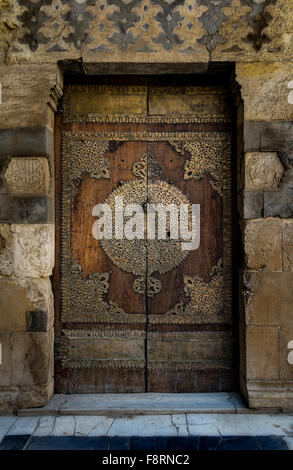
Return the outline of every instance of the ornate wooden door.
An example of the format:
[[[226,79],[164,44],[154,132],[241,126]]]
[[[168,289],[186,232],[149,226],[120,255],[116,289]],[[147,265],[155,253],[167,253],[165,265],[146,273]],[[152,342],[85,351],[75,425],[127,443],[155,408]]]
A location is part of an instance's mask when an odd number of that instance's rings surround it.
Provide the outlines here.
[[[233,389],[232,344],[231,252],[231,114],[227,92],[223,86],[166,84],[152,79],[141,79],[131,84],[129,80],[117,80],[102,79],[98,84],[68,84],[65,89],[62,112],[58,119],[56,136],[57,166],[57,199],[60,209],[57,219],[60,230],[57,237],[57,264],[55,276],[56,317],[56,391],[66,393],[187,392],[227,391]],[[180,240],[171,239],[169,231],[165,240],[151,239],[96,239],[93,235],[93,225],[96,219],[92,209],[98,204],[106,203],[113,209],[117,197],[122,197],[125,203],[138,203],[144,208],[149,204],[200,205],[200,245],[195,251],[182,250]]]

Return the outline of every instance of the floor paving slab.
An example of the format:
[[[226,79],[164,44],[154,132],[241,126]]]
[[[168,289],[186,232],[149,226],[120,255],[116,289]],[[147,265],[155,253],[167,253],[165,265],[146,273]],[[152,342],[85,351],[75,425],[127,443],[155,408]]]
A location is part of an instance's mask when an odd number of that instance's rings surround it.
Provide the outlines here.
[[[256,435],[276,435],[280,436],[285,435],[290,435],[293,428],[293,416],[289,415],[258,415],[254,414],[250,415],[245,414],[229,415],[226,414],[202,415],[187,414],[187,421],[190,430],[196,425],[209,424],[217,427],[221,435],[255,436]]]
[[[86,436],[99,436],[106,435],[109,429],[113,422],[113,418],[102,416],[76,416],[75,419],[76,424],[75,431],[75,435]]]
[[[198,449],[199,437],[189,436],[180,437],[172,436],[174,437],[166,436],[160,436],[155,439],[156,450],[165,451],[193,451]]]
[[[26,450],[109,450],[109,440],[107,437],[103,437],[63,436],[49,436],[47,437],[32,437],[32,438],[26,448]]]
[[[0,444],[0,451],[3,450],[11,450],[9,451],[23,450],[28,442],[30,438],[30,435],[8,435],[10,436],[5,436],[5,437]]]
[[[233,436],[229,437],[224,437],[219,444],[216,449],[217,451],[224,450],[261,450],[261,448],[256,438],[251,436]]]
[[[130,438],[128,437],[114,436],[110,438],[110,450],[118,450],[116,451],[129,450],[130,448]]]
[[[205,450],[203,451],[215,450],[218,446],[222,440],[222,438],[218,436],[207,436],[203,435],[199,437],[198,451],[199,450]]]
[[[41,416],[39,422],[39,423],[34,433],[34,436],[47,436],[51,435],[52,432],[55,425],[55,420],[56,420],[55,416]]]
[[[289,450],[293,450],[293,437],[285,437],[283,438],[285,442],[288,447]]]
[[[187,424],[186,415],[184,414],[172,414],[171,417],[171,421],[177,430],[177,435],[180,436],[188,436],[189,434]]]
[[[9,430],[7,434],[8,436],[17,435],[29,435],[33,434],[37,427],[39,422],[40,417],[20,417],[15,420],[15,421],[13,425]]]
[[[4,437],[8,432],[15,422],[17,418],[14,416],[1,416],[0,419],[0,443]]]
[[[219,436],[221,435],[218,428],[215,424],[210,424],[206,423],[208,424],[198,424],[194,425],[190,424],[188,426],[188,430],[190,435],[197,435],[202,436],[200,435],[211,436]]]
[[[108,436],[131,436],[135,435],[144,436],[160,435],[165,436],[177,436],[177,429],[172,423],[171,419],[171,415],[143,415],[141,416],[133,416],[126,418],[115,418],[113,423],[108,432]]]
[[[145,450],[151,452],[177,451],[210,450],[288,450],[288,446],[282,438],[274,436],[231,436],[227,437],[209,436],[187,436],[183,437],[169,436],[148,436],[144,437],[140,436],[126,437],[116,436],[108,437],[104,436],[100,437],[70,436],[39,436],[19,435],[17,436],[6,436],[0,445],[0,450],[110,450],[114,451],[133,450]]]
[[[247,450],[284,450],[288,448],[293,449],[293,414],[257,414],[197,413],[183,414],[175,413],[170,415],[162,414],[123,415],[114,417],[104,416],[80,416],[0,417],[0,438],[2,438],[0,449],[9,449],[34,448],[69,449],[73,448],[80,449],[96,448],[116,450],[135,449],[154,450],[164,450],[167,445],[169,450],[173,449],[181,443],[191,446],[196,442],[199,449],[210,449],[218,447],[224,450],[240,449]]]
[[[152,451],[156,449],[155,444],[155,436],[148,436],[144,437],[138,436],[131,436],[130,439],[130,450],[141,450]]]
[[[75,420],[74,416],[57,416],[55,420],[54,426],[51,433],[52,436],[74,436],[75,432]]]
[[[256,438],[262,450],[288,450],[288,447],[286,443],[281,437],[271,436],[257,436]]]

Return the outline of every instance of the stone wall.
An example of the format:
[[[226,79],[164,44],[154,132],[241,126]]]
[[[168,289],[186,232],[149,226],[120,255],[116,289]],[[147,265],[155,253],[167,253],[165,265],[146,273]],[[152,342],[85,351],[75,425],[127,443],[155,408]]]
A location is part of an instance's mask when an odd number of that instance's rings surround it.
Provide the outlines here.
[[[54,211],[54,113],[62,88],[62,78],[55,64],[43,67],[23,65],[5,66],[0,67],[0,81],[2,85],[2,99],[0,119],[0,325],[1,362],[0,367],[0,409],[39,406],[48,402],[54,390],[53,370],[54,358],[53,348],[54,336],[54,302],[50,278],[55,260],[54,246],[55,242]]]
[[[289,357],[293,331],[293,240],[292,236],[293,210],[293,108],[289,95],[293,70],[292,63],[261,63],[237,64],[237,80],[241,87],[241,94],[244,102],[243,149],[239,164],[239,207],[244,255],[243,269],[240,274],[241,303],[240,307],[241,357],[241,388],[251,407],[267,407],[292,408],[293,390],[293,369]]]
[[[238,86],[234,87],[238,120],[237,152],[238,170],[238,209],[243,240],[244,260],[240,276],[240,297],[241,389],[251,407],[293,407],[293,300],[292,295],[293,267],[292,239],[293,231],[293,56],[293,0],[0,0],[0,299],[0,341],[2,351],[0,369],[0,407],[37,406],[47,402],[53,390],[53,300],[49,277],[53,269],[54,235],[54,116],[59,98],[62,94],[62,70],[78,74],[117,73],[163,73],[167,71],[180,73],[221,71],[221,63],[234,63]]]

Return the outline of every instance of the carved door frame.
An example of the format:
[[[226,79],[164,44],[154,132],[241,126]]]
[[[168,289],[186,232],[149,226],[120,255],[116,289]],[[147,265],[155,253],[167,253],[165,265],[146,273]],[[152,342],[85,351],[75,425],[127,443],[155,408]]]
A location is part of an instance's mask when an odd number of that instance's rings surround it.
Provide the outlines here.
[[[60,329],[60,317],[59,313],[60,293],[58,286],[60,280],[57,273],[58,271],[59,263],[58,254],[60,250],[60,220],[58,214],[61,203],[60,198],[60,181],[56,181],[56,193],[55,197],[56,211],[57,216],[56,221],[56,262],[54,272],[53,280],[55,304],[55,329]],[[238,310],[238,296],[234,294],[238,289],[238,282],[236,282],[236,276],[237,262],[233,264],[234,272],[234,276],[232,276],[233,290],[232,308],[234,312],[234,321],[233,326],[234,330],[238,332],[239,327],[238,323],[235,319],[235,314]],[[60,113],[56,113],[55,138],[55,149],[56,155],[60,153],[61,137],[60,133],[58,133],[58,125],[60,129],[60,123],[61,117]],[[232,165],[233,171],[233,183],[232,187],[234,206],[233,221],[237,220],[236,211],[236,171],[235,158],[231,157],[235,164]],[[236,342],[234,344],[234,353],[233,355],[235,367],[239,368],[239,361],[238,346]],[[236,249],[238,237],[234,232],[233,239],[233,254],[237,251]],[[235,155],[236,145],[236,133],[234,128],[233,135],[233,156]],[[60,162],[57,157],[55,163],[57,175],[60,170]]]

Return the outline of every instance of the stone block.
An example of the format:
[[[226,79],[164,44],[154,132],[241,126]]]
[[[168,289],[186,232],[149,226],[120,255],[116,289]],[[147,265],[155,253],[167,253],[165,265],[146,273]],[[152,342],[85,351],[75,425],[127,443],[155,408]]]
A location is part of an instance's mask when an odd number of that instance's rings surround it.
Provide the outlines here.
[[[293,271],[293,221],[284,224],[283,231],[283,267],[284,271]]]
[[[247,152],[245,155],[245,189],[277,189],[285,170],[283,165],[276,152]]]
[[[248,380],[246,382],[246,386],[248,398],[248,404],[250,408],[270,408],[278,411],[279,412],[293,412],[293,386],[292,381],[290,382],[274,380],[266,381],[258,381]]]
[[[14,196],[6,194],[0,194],[0,223],[19,224],[36,224],[41,223],[54,222],[54,207],[52,198],[47,196]]]
[[[29,156],[34,155],[54,157],[54,140],[53,131],[44,126],[36,125],[32,127],[25,127],[2,129],[0,131],[0,156],[4,157],[12,154],[14,157],[21,156]]]
[[[264,191],[264,217],[272,217],[293,218],[293,183],[285,187],[279,192],[271,191]]]
[[[286,121],[293,120],[293,109],[288,100],[288,85],[292,78],[292,63],[288,62],[254,62],[250,63],[237,63],[236,70],[237,81],[241,86],[241,92],[244,102],[245,120],[268,121],[282,120]]]
[[[54,129],[54,101],[60,96],[62,87],[62,78],[56,62],[52,64],[38,64],[34,63],[28,64],[4,65],[0,66],[0,81],[2,84],[2,100],[0,122],[1,129],[17,128],[39,126],[47,126],[51,129]],[[15,153],[10,154],[15,155]]]
[[[282,271],[282,254],[281,250],[282,226],[282,222],[278,219],[259,219],[253,220],[245,221],[243,225],[243,240],[245,260],[245,265],[246,269],[254,270],[275,271]]]
[[[15,411],[19,409],[26,408],[38,407],[46,405],[49,401],[53,394],[54,390],[54,381],[50,380],[52,381],[40,386],[36,386],[30,385],[31,386],[9,387],[0,387],[0,410],[8,410]]]
[[[23,224],[21,225],[12,225],[11,229],[14,234],[14,274],[18,277],[46,277],[51,275],[54,264],[54,224]]]
[[[13,381],[13,362],[12,353],[13,349],[12,344],[12,335],[10,332],[4,333],[6,332],[0,332],[0,344],[1,350],[0,373],[0,392],[3,387],[8,387],[12,385]]]
[[[245,300],[245,319],[247,325],[282,325],[285,321],[289,325],[292,321],[293,295],[293,272],[244,272],[243,277],[243,293]]]
[[[54,381],[51,376],[51,380],[46,383],[41,385],[37,385],[21,386],[17,395],[17,399],[13,404],[13,409],[19,409],[29,407],[38,407],[43,406],[47,404],[51,398],[54,392]]]
[[[288,152],[292,152],[293,144],[293,118],[291,122],[285,121],[278,121],[264,122],[260,124],[261,134],[261,151],[269,151]],[[291,104],[291,108],[293,108]]]
[[[13,282],[11,279],[0,279],[0,331],[26,331],[26,326],[25,313],[26,309],[33,309],[33,304],[28,295],[27,289],[25,287]]]
[[[247,379],[268,380],[279,379],[279,327],[261,326],[249,326],[246,330],[246,350],[247,372]]]
[[[292,318],[283,319],[282,325],[280,329],[280,380],[293,381],[293,329]]]
[[[293,122],[283,121],[254,121],[244,120],[244,152],[288,152],[292,151],[293,145]]]
[[[53,377],[53,369],[54,359],[53,350],[54,332],[52,327],[48,332],[18,332],[12,333],[11,339],[12,345],[12,354],[13,376],[12,385],[21,387],[28,386],[43,386],[52,381]]]
[[[239,361],[240,359],[239,367],[240,375],[245,377],[246,375],[246,325],[242,322],[240,322],[239,327]]]
[[[245,120],[243,126],[243,131],[244,151],[247,152],[253,152],[251,151],[257,152],[261,150],[261,136],[262,122],[254,121],[249,121]]]
[[[244,219],[248,219],[259,218],[263,216],[263,190],[245,190],[238,193],[238,210],[240,217]]]
[[[11,386],[9,387],[0,387],[0,409],[7,410],[11,410],[16,411],[17,409],[37,407],[43,406],[47,404],[52,396],[54,391],[54,380],[51,379],[51,381],[39,386],[37,385],[22,386],[16,387]]]
[[[51,328],[53,324],[54,318],[53,297],[50,280],[45,278],[39,279],[21,278],[9,278],[0,278],[0,331],[26,331],[27,327],[26,312],[41,311],[46,312],[47,318],[47,329]]]
[[[47,331],[47,326],[48,320],[46,311],[27,311],[25,312],[26,320],[26,331],[31,332],[38,332]]]
[[[12,412],[12,411],[17,409],[17,407],[18,387],[1,387],[0,385],[0,411],[5,410],[5,414],[7,412]]]
[[[13,271],[13,235],[10,229],[10,226],[6,224],[0,224],[0,275],[10,276]]]
[[[264,216],[279,216],[283,218],[289,218],[293,216],[293,155],[292,151],[288,153],[281,153],[280,155],[286,170],[279,186],[279,192],[275,193],[274,191],[265,191],[264,196]],[[293,140],[292,143],[293,146]]]
[[[22,158],[12,158],[9,163],[4,175],[4,180],[9,193],[21,194],[30,193],[47,194],[49,189],[50,181],[50,172],[47,158],[43,157],[26,157]]]
[[[3,155],[0,159],[0,193],[7,193],[7,189],[4,178],[4,174],[10,161],[10,157],[3,157]]]

